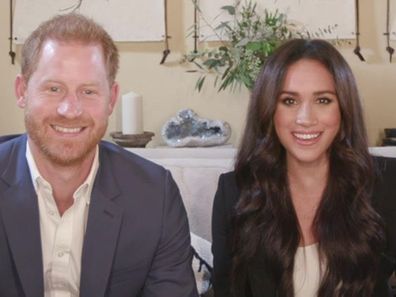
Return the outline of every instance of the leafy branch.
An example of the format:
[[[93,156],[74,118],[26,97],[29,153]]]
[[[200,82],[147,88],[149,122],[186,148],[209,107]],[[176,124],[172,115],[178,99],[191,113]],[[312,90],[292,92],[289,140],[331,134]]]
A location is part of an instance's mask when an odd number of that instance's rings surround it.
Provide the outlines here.
[[[243,85],[249,89],[252,89],[255,80],[263,64],[269,55],[281,44],[287,40],[298,37],[307,37],[311,34],[304,29],[288,21],[286,15],[277,11],[271,12],[265,9],[262,15],[258,13],[256,4],[251,0],[246,0],[242,3],[240,0],[234,5],[223,6],[221,10],[230,16],[230,20],[221,22],[218,26],[214,28],[203,18],[204,23],[212,30],[219,40],[219,46],[215,47],[207,47],[187,53],[182,61],[194,64],[196,69],[192,72],[198,72],[201,74],[196,83],[196,90],[201,91],[208,74],[215,74],[215,84],[219,92],[228,88],[235,91],[235,87]],[[195,0],[193,0],[198,11],[202,14]]]

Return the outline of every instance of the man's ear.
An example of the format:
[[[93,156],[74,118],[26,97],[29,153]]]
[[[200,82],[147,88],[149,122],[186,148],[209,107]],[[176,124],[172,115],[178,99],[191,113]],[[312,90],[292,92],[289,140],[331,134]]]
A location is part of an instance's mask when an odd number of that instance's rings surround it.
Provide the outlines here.
[[[114,82],[111,87],[110,91],[109,106],[109,115],[111,115],[113,111],[119,95],[119,86],[117,82]]]
[[[15,94],[17,99],[17,104],[20,108],[24,108],[26,104],[25,91],[26,93],[27,83],[25,79],[22,74],[18,74],[15,80],[14,87]]]

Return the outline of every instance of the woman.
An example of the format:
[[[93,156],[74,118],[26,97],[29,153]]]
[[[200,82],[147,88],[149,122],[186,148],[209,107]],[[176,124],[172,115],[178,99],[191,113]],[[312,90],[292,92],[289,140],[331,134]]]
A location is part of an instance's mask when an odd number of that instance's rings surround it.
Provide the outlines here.
[[[385,222],[388,216],[390,220],[396,213],[388,213],[381,217],[371,202],[375,167],[369,153],[361,106],[354,77],[347,63],[334,47],[326,41],[297,39],[285,43],[267,60],[258,78],[251,98],[245,130],[236,162],[235,171],[221,176],[214,203],[212,224],[214,265],[214,288],[216,297],[242,296],[321,297],[375,297],[390,296],[386,280],[394,269],[393,259],[389,256],[395,250],[385,244]],[[378,184],[378,208],[388,203],[386,197],[391,195],[391,179],[383,178]],[[385,165],[386,160],[379,160],[379,166],[389,171],[385,176],[395,176],[393,161]]]

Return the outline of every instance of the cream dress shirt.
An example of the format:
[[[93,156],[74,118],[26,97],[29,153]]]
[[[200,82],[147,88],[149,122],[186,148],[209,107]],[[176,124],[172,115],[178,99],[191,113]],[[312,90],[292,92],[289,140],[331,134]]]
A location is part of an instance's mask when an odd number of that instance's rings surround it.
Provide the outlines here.
[[[321,268],[318,251],[318,244],[315,244],[298,248],[295,257],[294,263],[293,278],[294,289],[295,293],[295,297],[316,297],[319,287],[321,279]]]
[[[89,204],[93,185],[99,164],[98,153],[98,147],[96,147],[96,151],[93,163],[89,174],[85,181],[80,185],[73,195],[74,202],[70,208],[66,210],[61,217],[59,213],[54,199],[51,185],[41,176],[29,147],[29,141],[26,147],[26,156],[33,183],[38,199],[41,241],[43,262],[44,290],[44,297],[79,297],[81,266],[81,259],[83,243],[88,215]]]

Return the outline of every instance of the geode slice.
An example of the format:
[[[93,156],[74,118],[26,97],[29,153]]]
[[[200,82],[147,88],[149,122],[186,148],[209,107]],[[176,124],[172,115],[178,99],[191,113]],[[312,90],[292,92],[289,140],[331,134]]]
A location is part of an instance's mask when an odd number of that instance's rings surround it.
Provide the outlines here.
[[[177,116],[170,119],[163,125],[161,133],[163,138],[167,145],[174,147],[201,147],[221,145],[227,142],[231,134],[231,127],[227,122],[219,120],[212,120],[201,118],[191,109],[184,109],[178,112]]]

